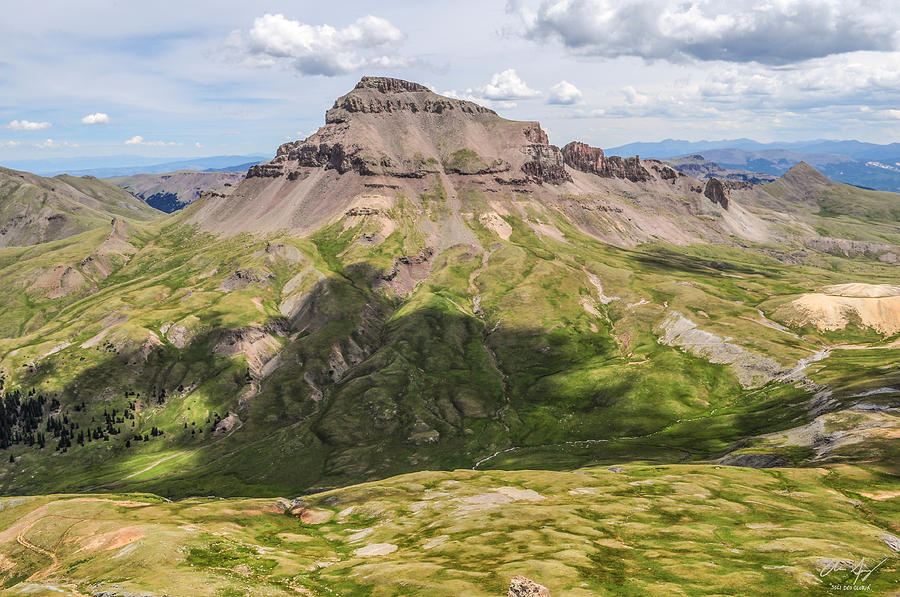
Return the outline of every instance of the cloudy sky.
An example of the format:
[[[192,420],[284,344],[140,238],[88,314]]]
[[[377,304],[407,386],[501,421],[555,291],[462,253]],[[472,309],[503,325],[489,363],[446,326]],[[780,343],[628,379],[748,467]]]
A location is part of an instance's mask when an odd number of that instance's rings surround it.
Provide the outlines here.
[[[479,101],[511,119],[540,120],[555,144],[580,139],[602,147],[668,138],[696,140],[747,137],[762,141],[849,138],[881,143],[900,141],[900,15],[893,0],[522,0],[390,1],[386,2],[236,1],[37,0],[19,4],[0,21],[0,160],[128,154],[165,157],[257,153],[269,156],[284,140],[304,137],[323,123],[324,111],[364,74],[389,75],[424,83],[441,93]]]

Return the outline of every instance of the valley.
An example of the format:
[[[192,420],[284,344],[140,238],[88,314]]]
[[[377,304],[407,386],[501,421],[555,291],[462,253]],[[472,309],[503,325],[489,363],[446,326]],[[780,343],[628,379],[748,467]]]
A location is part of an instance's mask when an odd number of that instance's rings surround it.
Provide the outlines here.
[[[870,579],[874,595],[898,591],[900,430],[900,195],[836,183],[805,162],[767,180],[692,177],[659,160],[615,156],[581,142],[552,146],[540,124],[503,119],[490,109],[398,78],[365,77],[326,112],[325,125],[305,139],[282,144],[272,159],[241,174],[209,173],[220,189],[200,193],[167,215],[106,180],[1,171],[0,350],[0,587],[9,595],[501,595],[515,574],[536,580],[557,595],[737,594],[752,585],[764,594],[834,594],[821,571],[843,557],[886,562]],[[184,173],[186,191],[199,185],[194,174]]]

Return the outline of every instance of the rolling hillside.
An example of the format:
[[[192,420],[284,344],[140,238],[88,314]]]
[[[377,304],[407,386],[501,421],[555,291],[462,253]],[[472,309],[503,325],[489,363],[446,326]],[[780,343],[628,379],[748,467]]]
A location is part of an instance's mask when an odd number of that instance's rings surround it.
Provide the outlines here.
[[[10,496],[67,495],[2,501],[0,543],[15,549],[0,565],[6,584],[64,582],[80,591],[171,591],[160,572],[121,579],[124,565],[151,553],[200,594],[326,594],[335,586],[349,594],[501,594],[512,574],[525,574],[570,595],[603,594],[639,568],[651,575],[632,594],[667,594],[676,584],[697,594],[735,592],[748,584],[784,580],[788,594],[826,587],[815,564],[853,545],[858,557],[895,557],[882,535],[897,536],[896,493],[900,395],[900,195],[838,184],[804,163],[766,184],[690,177],[657,160],[612,156],[580,142],[554,147],[538,123],[505,120],[483,106],[435,94],[420,84],[366,76],[326,113],[325,126],[305,140],[286,143],[226,195],[208,194],[170,216],[157,215],[122,190],[122,215],[61,240],[0,250],[0,493]],[[80,494],[110,526],[61,528],[72,494]],[[257,496],[255,500],[158,502],[164,498]],[[744,555],[707,567],[709,551]],[[499,531],[519,515],[535,530]],[[872,586],[894,591],[896,575],[886,575]],[[300,509],[275,500],[310,494]],[[103,185],[100,181],[64,178],[65,185]],[[841,526],[815,526],[824,511]],[[495,545],[512,545],[498,566]],[[560,519],[537,503],[556,504]],[[682,539],[659,534],[673,527]]]

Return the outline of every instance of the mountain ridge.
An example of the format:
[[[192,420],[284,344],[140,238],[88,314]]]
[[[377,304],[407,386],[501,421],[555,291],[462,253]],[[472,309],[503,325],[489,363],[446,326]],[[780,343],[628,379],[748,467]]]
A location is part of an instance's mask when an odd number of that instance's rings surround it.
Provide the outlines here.
[[[269,162],[255,169],[227,196],[206,195],[173,215],[120,226],[108,223],[66,240],[0,251],[0,372],[5,404],[17,405],[0,430],[13,461],[0,464],[0,491],[11,493],[66,491],[148,491],[171,497],[297,494],[426,469],[573,468],[629,462],[821,463],[863,458],[867,450],[885,450],[877,433],[894,428],[894,412],[859,419],[860,402],[893,409],[897,379],[894,296],[836,296],[827,289],[849,284],[894,285],[900,235],[897,194],[871,192],[828,181],[809,166],[799,166],[774,183],[694,179],[655,159],[617,158],[584,143],[551,146],[538,123],[509,121],[414,85],[375,78],[339,98],[322,128],[307,139],[283,144]],[[810,434],[772,435],[823,422],[838,418],[857,442],[802,443]],[[840,318],[825,317],[834,308],[856,310]]]

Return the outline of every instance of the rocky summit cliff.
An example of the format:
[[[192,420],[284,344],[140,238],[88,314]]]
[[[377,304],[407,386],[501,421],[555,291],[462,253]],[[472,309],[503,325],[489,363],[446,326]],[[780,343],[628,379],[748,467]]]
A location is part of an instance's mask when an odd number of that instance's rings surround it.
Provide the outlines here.
[[[285,144],[279,147],[276,157],[267,164],[250,168],[249,176],[300,175],[293,167],[321,167],[343,173],[352,171],[365,175],[384,175],[400,177],[420,178],[443,171],[464,174],[500,173],[518,169],[536,153],[532,146],[547,145],[547,137],[537,123],[518,123],[504,120],[491,110],[471,102],[439,96],[424,86],[396,79],[364,77],[351,92],[337,99],[333,107],[326,112],[326,125],[305,140]]]
[[[432,246],[444,247],[461,242],[477,243],[465,221],[489,198],[496,218],[531,202],[562,214],[583,231],[603,241],[626,247],[655,239],[681,244],[738,237],[757,242],[776,241],[784,232],[752,212],[757,199],[751,184],[727,202],[723,193],[711,195],[703,182],[687,177],[660,161],[605,155],[603,150],[577,141],[560,148],[551,144],[539,123],[510,121],[473,102],[440,96],[422,85],[391,78],[364,77],[349,93],[337,99],[325,118],[325,125],[306,139],[283,144],[271,161],[251,168],[244,182],[228,197],[206,200],[189,212],[188,219],[215,233],[269,233],[281,230],[304,236],[353,209],[388,209],[403,198],[422,208],[419,198],[434,193],[446,199],[441,214],[422,230]]]

